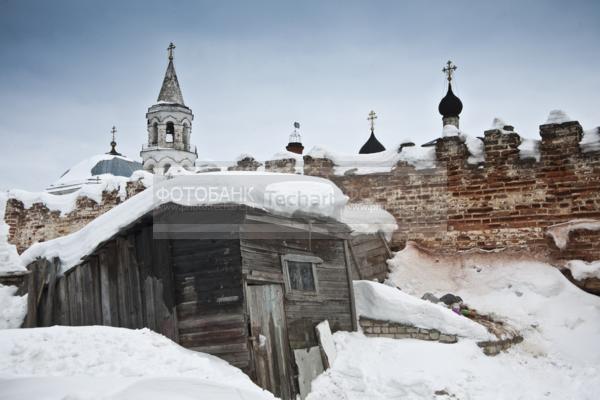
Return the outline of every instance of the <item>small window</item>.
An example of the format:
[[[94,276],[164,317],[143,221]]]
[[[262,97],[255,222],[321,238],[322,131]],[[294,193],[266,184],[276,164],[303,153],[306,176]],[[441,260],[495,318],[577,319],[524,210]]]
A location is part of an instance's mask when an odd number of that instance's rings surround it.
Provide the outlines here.
[[[288,261],[287,264],[290,286],[291,290],[311,291],[315,291],[315,281],[313,273],[312,263],[306,262]]]
[[[286,255],[282,257],[282,262],[286,288],[289,293],[308,294],[316,295],[318,291],[318,286],[316,270],[316,266],[323,261],[317,257],[300,255]]]

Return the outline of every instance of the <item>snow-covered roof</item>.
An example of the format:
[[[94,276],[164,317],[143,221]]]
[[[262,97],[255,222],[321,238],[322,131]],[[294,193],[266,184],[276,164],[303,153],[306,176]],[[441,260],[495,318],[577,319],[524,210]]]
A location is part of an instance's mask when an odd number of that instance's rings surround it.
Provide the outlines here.
[[[142,164],[126,157],[108,154],[99,154],[83,160],[68,170],[56,181],[47,187],[46,191],[57,194],[66,193],[73,191],[88,183],[96,184],[105,175],[125,177],[129,177],[137,170],[142,169]]]
[[[391,224],[392,216],[380,208],[371,214],[370,223],[360,220],[355,220],[356,213],[343,213],[348,199],[336,185],[328,179],[294,174],[238,171],[235,172],[220,172],[178,176],[154,184],[152,190],[146,190],[132,197],[98,217],[80,230],[71,234],[48,241],[34,244],[20,256],[24,265],[28,265],[38,257],[50,258],[59,257],[65,270],[77,265],[82,258],[93,251],[99,244],[115,235],[122,228],[163,204],[172,203],[185,206],[224,204],[238,204],[264,210],[277,215],[290,216],[297,212],[335,219],[357,230],[372,233],[374,229],[387,230],[388,236],[396,227],[395,221]]]

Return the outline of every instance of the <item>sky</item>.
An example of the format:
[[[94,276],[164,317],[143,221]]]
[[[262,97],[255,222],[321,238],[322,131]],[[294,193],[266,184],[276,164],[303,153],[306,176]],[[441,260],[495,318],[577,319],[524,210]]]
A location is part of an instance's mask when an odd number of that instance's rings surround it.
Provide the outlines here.
[[[176,43],[175,64],[184,99],[195,115],[191,142],[197,146],[200,159],[226,161],[246,152],[263,160],[284,149],[294,121],[299,121],[306,151],[318,144],[341,153],[355,154],[369,136],[368,112],[377,112],[376,135],[388,149],[410,139],[419,145],[441,136],[442,124],[437,108],[448,84],[441,70],[450,58],[458,67],[453,84],[454,92],[462,99],[461,130],[480,137],[497,116],[508,122],[522,137],[539,138],[539,127],[552,109],[562,109],[588,129],[600,125],[600,1],[326,1],[124,1],[56,1],[0,0],[0,189],[43,190],[72,165],[92,155],[109,151],[110,129],[116,124],[118,151],[138,161],[141,145],[147,140],[145,112],[156,101],[168,61],[166,49],[170,41]]]

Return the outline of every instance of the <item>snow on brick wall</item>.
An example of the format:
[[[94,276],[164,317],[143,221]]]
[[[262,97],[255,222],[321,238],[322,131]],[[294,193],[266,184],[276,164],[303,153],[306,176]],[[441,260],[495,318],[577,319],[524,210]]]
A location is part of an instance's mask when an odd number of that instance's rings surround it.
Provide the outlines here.
[[[47,241],[77,231],[94,219],[119,204],[124,200],[144,190],[145,186],[141,181],[127,182],[126,194],[125,198],[116,190],[102,192],[100,202],[85,196],[78,197],[72,210],[62,213],[58,210],[51,210],[44,203],[36,202],[27,207],[22,201],[16,198],[7,199],[4,218],[9,227],[9,243],[16,245],[18,252],[21,253],[34,243]]]

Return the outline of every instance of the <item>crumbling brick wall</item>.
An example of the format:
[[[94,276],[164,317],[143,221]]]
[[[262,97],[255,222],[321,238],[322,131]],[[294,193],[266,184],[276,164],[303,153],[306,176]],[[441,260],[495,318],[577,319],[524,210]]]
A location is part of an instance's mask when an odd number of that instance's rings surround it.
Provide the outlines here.
[[[5,221],[9,226],[8,242],[17,246],[17,251],[21,253],[35,242],[42,242],[77,231],[94,219],[122,202],[118,190],[102,192],[102,201],[99,203],[87,197],[79,197],[73,210],[63,215],[58,211],[52,210],[42,203],[34,203],[27,209],[19,199],[11,198],[7,200],[5,211]],[[141,181],[127,182],[126,193],[126,199],[146,189]]]
[[[428,249],[449,253],[476,249],[491,250],[510,249],[551,256],[552,251],[545,231],[548,226],[577,218],[600,218],[600,151],[583,153],[580,144],[583,130],[578,122],[568,122],[560,124],[548,124],[540,126],[540,160],[521,158],[519,152],[520,137],[516,133],[497,130],[486,131],[483,139],[485,162],[477,164],[468,163],[469,153],[468,148],[459,137],[441,137],[435,144],[437,167],[427,170],[418,170],[402,162],[389,172],[364,175],[337,176],[333,174],[334,166],[331,160],[305,157],[305,174],[325,176],[332,180],[355,202],[371,202],[380,204],[397,218],[400,228],[393,238],[393,247],[402,248],[409,239]],[[598,244],[587,242],[572,250],[572,258],[598,258]]]

